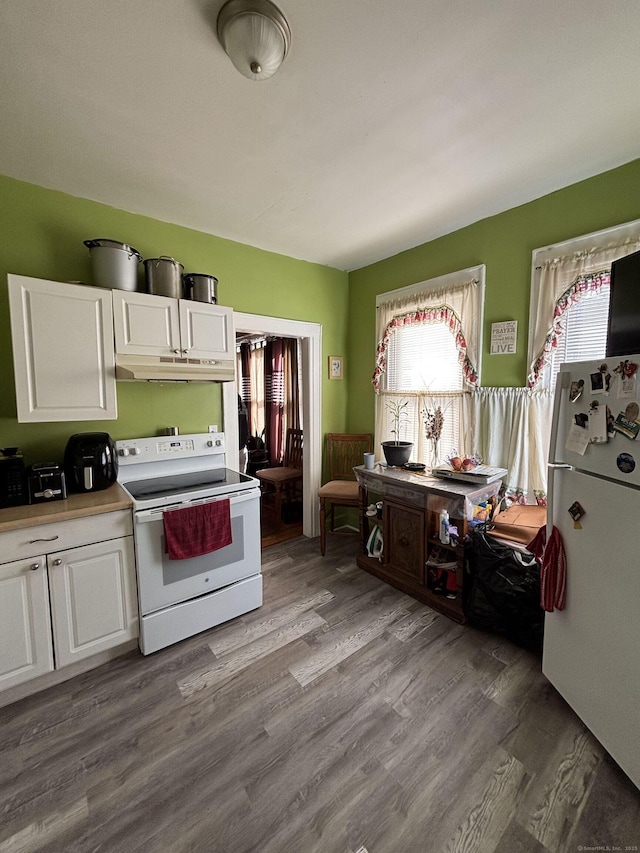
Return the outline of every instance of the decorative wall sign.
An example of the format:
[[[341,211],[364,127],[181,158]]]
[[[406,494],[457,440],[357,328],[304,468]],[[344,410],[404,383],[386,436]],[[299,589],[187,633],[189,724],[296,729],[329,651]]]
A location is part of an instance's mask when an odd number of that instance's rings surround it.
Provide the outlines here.
[[[516,354],[517,332],[517,320],[494,323],[491,326],[491,339],[490,354]]]
[[[329,358],[329,379],[343,379],[343,357],[331,356]]]

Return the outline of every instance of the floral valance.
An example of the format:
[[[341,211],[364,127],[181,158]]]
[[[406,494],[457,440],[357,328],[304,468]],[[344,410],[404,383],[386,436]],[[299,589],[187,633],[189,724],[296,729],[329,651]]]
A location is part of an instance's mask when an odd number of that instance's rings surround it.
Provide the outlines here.
[[[392,336],[398,328],[423,323],[443,323],[449,328],[454,337],[459,359],[461,363],[463,375],[467,383],[475,387],[477,383],[477,372],[467,352],[467,343],[460,318],[449,305],[443,304],[436,307],[420,308],[392,318],[385,328],[381,339],[378,344],[376,354],[376,366],[371,380],[377,393],[381,388],[381,378],[387,368],[386,354]]]
[[[577,303],[586,292],[597,292],[610,284],[610,270],[603,270],[592,274],[578,276],[572,283],[560,296],[557,300],[554,307],[552,324],[544,341],[543,347],[534,361],[529,375],[527,379],[527,387],[532,388],[536,386],[554,348],[558,347],[558,342],[562,332],[562,319],[569,307]]]

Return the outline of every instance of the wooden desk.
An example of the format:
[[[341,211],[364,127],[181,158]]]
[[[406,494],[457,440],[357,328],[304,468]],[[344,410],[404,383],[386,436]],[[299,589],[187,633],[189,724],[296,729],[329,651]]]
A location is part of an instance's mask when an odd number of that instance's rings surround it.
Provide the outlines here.
[[[480,486],[391,468],[379,463],[371,470],[359,465],[354,469],[359,486],[360,553],[357,558],[358,566],[459,622],[465,622],[463,607],[465,547],[463,541],[476,506],[497,496],[502,481]],[[455,583],[447,596],[434,591],[433,569],[429,571],[432,562],[445,557],[455,564]],[[451,525],[457,527],[459,540],[457,544],[442,544],[438,539],[440,511],[444,509],[448,511]],[[380,558],[368,556],[367,541],[375,523],[381,526],[383,533],[383,550]],[[382,520],[367,517],[366,512],[368,505],[381,500],[383,504]]]

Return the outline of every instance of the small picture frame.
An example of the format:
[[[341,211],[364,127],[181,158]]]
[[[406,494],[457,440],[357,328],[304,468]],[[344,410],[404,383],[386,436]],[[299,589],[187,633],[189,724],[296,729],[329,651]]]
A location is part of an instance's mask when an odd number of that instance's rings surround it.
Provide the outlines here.
[[[329,380],[343,379],[343,357],[335,356],[330,356],[328,361],[329,369]]]

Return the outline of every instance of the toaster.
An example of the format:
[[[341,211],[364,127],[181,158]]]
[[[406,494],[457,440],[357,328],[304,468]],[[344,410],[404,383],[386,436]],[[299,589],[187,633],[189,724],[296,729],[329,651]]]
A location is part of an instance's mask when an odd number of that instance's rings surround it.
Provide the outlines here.
[[[64,471],[60,465],[54,464],[39,463],[31,466],[27,469],[27,480],[29,503],[34,504],[66,499],[67,495]]]

